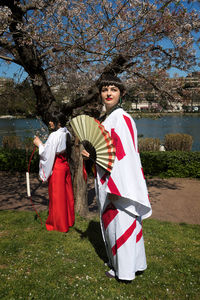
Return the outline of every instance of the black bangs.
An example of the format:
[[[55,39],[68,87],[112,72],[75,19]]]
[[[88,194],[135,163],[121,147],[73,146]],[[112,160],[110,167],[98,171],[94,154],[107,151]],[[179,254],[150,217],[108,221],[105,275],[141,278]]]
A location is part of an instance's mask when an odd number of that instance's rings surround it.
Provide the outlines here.
[[[98,84],[99,92],[101,92],[103,86],[111,86],[113,85],[119,88],[119,89],[122,94],[125,90],[125,86],[124,85],[118,77],[110,75],[105,75],[107,76],[103,76],[100,80]]]

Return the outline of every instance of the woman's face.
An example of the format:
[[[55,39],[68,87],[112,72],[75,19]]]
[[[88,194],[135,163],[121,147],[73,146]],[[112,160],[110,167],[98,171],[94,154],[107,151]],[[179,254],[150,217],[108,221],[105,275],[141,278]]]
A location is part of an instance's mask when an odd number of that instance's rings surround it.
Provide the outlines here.
[[[110,111],[112,108],[118,104],[120,97],[120,89],[117,87],[113,85],[109,85],[111,86],[103,86],[101,90],[101,96],[103,103],[104,105],[105,103],[106,111]]]
[[[49,126],[53,131],[55,129],[55,125],[53,121],[49,121]]]

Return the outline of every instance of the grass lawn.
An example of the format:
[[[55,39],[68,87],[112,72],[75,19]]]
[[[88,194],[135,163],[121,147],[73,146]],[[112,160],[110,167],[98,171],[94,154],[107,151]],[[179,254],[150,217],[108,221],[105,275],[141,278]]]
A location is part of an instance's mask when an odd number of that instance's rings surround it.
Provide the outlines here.
[[[149,219],[143,221],[145,243],[148,266],[147,270],[130,284],[119,283],[114,279],[108,279],[105,275],[105,268],[106,255],[99,225],[99,219],[87,220],[76,215],[76,224],[67,234],[46,231],[45,225],[41,226],[39,220],[35,220],[35,212],[0,211],[0,236],[1,240],[0,247],[1,252],[0,263],[0,299],[71,299],[163,299],[200,299],[200,275],[199,271],[200,261],[200,226],[196,225],[176,224]],[[47,216],[47,212],[42,212],[41,217],[44,222]]]

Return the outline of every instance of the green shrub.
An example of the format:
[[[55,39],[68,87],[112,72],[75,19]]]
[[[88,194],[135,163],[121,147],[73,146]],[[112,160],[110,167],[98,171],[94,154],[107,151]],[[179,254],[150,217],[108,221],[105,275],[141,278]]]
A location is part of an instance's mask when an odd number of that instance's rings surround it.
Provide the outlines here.
[[[169,151],[191,151],[192,147],[193,140],[192,136],[191,136],[187,134],[178,133],[174,134],[169,134],[165,135],[164,144],[166,150]]]
[[[159,151],[155,152],[140,152],[142,164],[145,176],[171,177],[200,178],[200,152],[194,152],[168,151],[162,152]],[[28,168],[28,164],[31,156],[32,151],[27,151],[23,149],[14,149],[8,150],[0,148],[0,171],[9,171],[26,172]],[[39,169],[39,156],[38,151],[36,151],[31,161],[31,165],[30,170],[37,173]]]
[[[31,156],[32,151],[27,151],[23,149],[5,149],[1,148],[0,151],[0,170],[3,171],[12,171],[23,172],[27,171],[28,167],[29,160]],[[38,150],[34,155],[31,161],[31,172],[38,172],[39,160]]]
[[[195,178],[200,178],[200,152],[192,152],[170,151],[170,152],[167,151],[163,152],[141,152],[141,159],[145,175],[148,176],[171,177],[190,178],[188,177]]]
[[[160,139],[158,138],[139,138],[138,140],[138,144],[139,150],[140,152],[149,151],[159,151],[159,150],[161,143]]]

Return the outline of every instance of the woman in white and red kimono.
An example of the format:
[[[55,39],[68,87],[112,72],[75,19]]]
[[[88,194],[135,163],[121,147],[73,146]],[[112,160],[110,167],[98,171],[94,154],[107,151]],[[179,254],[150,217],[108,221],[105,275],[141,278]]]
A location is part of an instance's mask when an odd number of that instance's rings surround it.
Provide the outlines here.
[[[99,88],[101,97],[106,109],[106,119],[102,124],[112,137],[116,148],[116,156],[112,170],[109,175],[104,169],[97,165],[96,192],[100,210],[102,235],[104,240],[109,260],[108,265],[112,268],[105,274],[109,277],[114,277],[120,280],[129,281],[134,280],[136,272],[143,271],[147,268],[142,227],[142,219],[149,217],[152,212],[145,180],[138,151],[137,138],[137,132],[134,120],[119,106],[120,98],[125,94],[125,89],[121,81],[115,76],[108,75],[100,81]],[[84,150],[82,154],[87,157],[90,155]]]
[[[74,200],[71,176],[69,164],[68,162],[67,151],[70,146],[66,141],[71,139],[71,135],[65,126],[66,122],[66,118],[64,114],[60,112],[54,112],[50,118],[49,124],[51,129],[55,131],[50,134],[45,144],[43,144],[39,138],[35,137],[33,142],[39,149],[40,160],[39,167],[39,175],[42,181],[48,181],[49,203],[49,213],[48,217],[46,221],[46,227],[48,231],[54,230],[62,232],[67,232],[70,227],[74,225],[75,218],[74,209]]]

